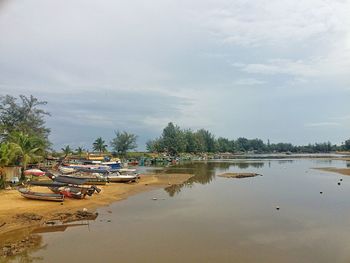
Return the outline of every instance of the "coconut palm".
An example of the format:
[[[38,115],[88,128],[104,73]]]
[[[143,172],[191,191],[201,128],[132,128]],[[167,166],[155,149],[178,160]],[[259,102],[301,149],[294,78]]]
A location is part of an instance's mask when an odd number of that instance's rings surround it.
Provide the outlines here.
[[[82,147],[78,147],[75,151],[77,155],[81,158],[85,151],[84,150]]]
[[[21,164],[22,168],[22,175],[21,179],[24,179],[24,171],[27,167],[27,165],[31,162],[39,161],[43,156],[44,154],[45,143],[43,140],[33,136],[29,136],[29,135],[22,132],[15,132],[10,135],[9,139],[11,147],[13,147],[13,150],[16,155],[17,161]]]
[[[107,150],[107,146],[109,145],[106,145],[104,140],[100,137],[98,138],[97,138],[93,144],[93,150],[100,152],[100,153],[108,151]]]
[[[63,148],[61,148],[61,149],[64,154],[64,158],[65,158],[72,153],[73,153],[73,152],[69,145],[68,145]]]
[[[9,143],[1,143],[0,146],[0,167],[6,166],[12,164],[13,160],[14,162],[16,158],[16,153],[14,147]]]

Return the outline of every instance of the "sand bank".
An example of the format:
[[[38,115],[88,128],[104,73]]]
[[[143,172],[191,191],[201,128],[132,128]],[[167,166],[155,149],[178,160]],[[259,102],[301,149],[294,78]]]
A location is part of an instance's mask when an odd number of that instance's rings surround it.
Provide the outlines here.
[[[261,176],[260,174],[254,173],[225,173],[217,175],[220,177],[229,178],[246,178],[250,177]]]
[[[327,167],[325,168],[313,168],[315,169],[323,171],[332,172],[345,175],[350,175],[350,168],[339,168]]]
[[[152,190],[161,187],[172,185],[178,185],[183,183],[193,176],[189,174],[150,174],[146,175],[142,175],[138,183],[111,183],[104,186],[99,186],[102,190],[99,194],[95,194],[91,197],[81,200],[71,199],[67,199],[62,203],[45,201],[31,200],[23,198],[17,190],[8,190],[0,191],[0,247],[6,243],[17,240],[27,235],[36,228],[57,217],[57,213],[76,213],[77,210],[83,210],[94,211],[97,207],[104,206],[116,201],[121,200],[138,193]],[[31,188],[35,190],[36,186]],[[46,188],[40,188],[41,191]]]

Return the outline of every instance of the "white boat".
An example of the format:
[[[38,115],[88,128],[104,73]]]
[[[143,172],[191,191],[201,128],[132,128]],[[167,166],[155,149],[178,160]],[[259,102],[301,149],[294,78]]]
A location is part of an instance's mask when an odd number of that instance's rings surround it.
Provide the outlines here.
[[[112,182],[129,182],[136,181],[138,178],[138,174],[131,174],[133,175],[127,174],[121,174],[118,172],[114,173],[111,173],[106,175],[107,181]]]

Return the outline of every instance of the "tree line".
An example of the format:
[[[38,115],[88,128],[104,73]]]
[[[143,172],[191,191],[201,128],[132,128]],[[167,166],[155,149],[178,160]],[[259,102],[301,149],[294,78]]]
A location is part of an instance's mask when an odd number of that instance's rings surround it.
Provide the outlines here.
[[[110,144],[108,145],[105,140],[101,137],[99,137],[93,142],[92,147],[93,151],[97,152],[101,154],[109,152],[109,145],[110,145],[113,155],[124,157],[128,151],[133,150],[137,148],[137,135],[123,131],[115,131],[115,137],[111,140]],[[61,149],[65,157],[71,154],[75,154],[80,157],[82,157],[89,151],[79,146],[75,151],[68,145],[64,146],[66,147],[62,148]]]
[[[270,143],[269,139],[266,144],[262,139],[249,139],[242,137],[235,140],[231,140],[227,138],[221,137],[216,138],[210,131],[204,129],[200,129],[196,131],[192,131],[191,129],[183,129],[171,122],[163,129],[161,136],[153,140],[149,140],[146,144],[147,151],[152,152],[166,152],[172,155],[176,155],[180,153],[201,153],[205,152],[212,153],[218,152],[223,153],[227,152],[232,153],[242,152],[267,153],[280,152],[303,153],[324,153],[341,150],[350,151],[350,139],[340,146],[334,145],[329,142],[310,144],[302,146],[297,146],[290,143]]]

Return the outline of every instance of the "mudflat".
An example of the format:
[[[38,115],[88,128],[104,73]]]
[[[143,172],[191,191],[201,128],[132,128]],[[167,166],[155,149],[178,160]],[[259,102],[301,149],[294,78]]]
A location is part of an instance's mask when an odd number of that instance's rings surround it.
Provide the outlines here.
[[[76,213],[76,211],[94,211],[97,207],[104,206],[116,201],[121,200],[138,193],[152,190],[161,187],[182,184],[194,175],[188,174],[148,174],[146,175],[141,175],[140,180],[136,183],[112,183],[99,187],[103,190],[99,193],[81,200],[66,198],[63,203],[37,200],[30,200],[25,198],[16,190],[5,190],[0,192],[0,246],[9,239],[19,239],[15,236],[25,234],[42,225],[46,222],[56,217],[58,213]],[[32,191],[49,191],[46,187],[32,187]]]

